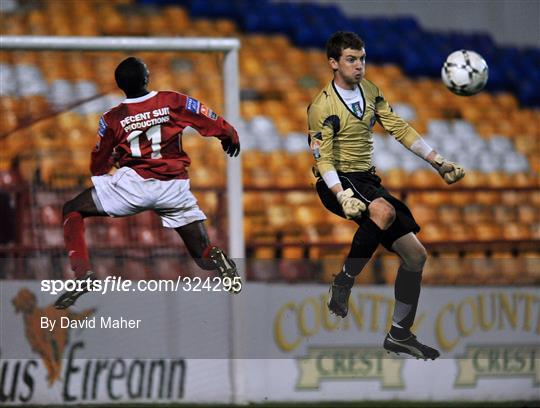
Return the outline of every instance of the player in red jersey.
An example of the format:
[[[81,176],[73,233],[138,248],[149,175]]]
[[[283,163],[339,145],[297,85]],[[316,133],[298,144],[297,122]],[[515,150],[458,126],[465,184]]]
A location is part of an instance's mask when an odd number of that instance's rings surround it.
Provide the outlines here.
[[[63,205],[63,223],[65,244],[71,265],[77,279],[93,279],[84,233],[84,218],[92,216],[107,216],[118,217],[132,215],[147,210],[153,210],[161,217],[163,226],[175,229],[183,240],[190,254],[198,265],[204,270],[217,270],[221,278],[228,278],[239,284],[231,285],[231,293],[240,292],[241,286],[234,262],[220,249],[211,245],[204,224],[205,217],[191,192],[187,170],[191,160],[182,148],[181,139],[183,130],[189,125],[204,136],[214,136],[221,140],[222,147],[229,156],[236,157],[240,151],[239,137],[235,129],[221,117],[194,98],[174,91],[148,91],[149,72],[143,61],[137,58],[129,57],[120,63],[115,71],[116,84],[127,96],[123,102],[102,115],[99,124],[97,145],[92,152],[90,168],[94,185]],[[61,309],[71,306],[79,296],[88,291],[88,285],[82,285],[83,290],[68,291],[62,294],[54,305]],[[114,165],[119,169],[113,174],[109,174]]]

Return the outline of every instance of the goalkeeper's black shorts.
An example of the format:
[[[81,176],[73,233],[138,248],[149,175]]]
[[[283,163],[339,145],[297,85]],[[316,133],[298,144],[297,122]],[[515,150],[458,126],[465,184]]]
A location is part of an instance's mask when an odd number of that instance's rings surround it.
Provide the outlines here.
[[[377,198],[382,197],[394,207],[396,214],[396,219],[388,229],[383,232],[381,243],[387,249],[392,251],[391,246],[397,239],[411,232],[418,233],[420,229],[407,205],[389,193],[381,184],[381,179],[375,173],[374,167],[370,171],[364,172],[351,172],[347,173],[337,172],[344,190],[351,188],[355,197],[363,201],[368,207],[371,202]],[[318,194],[324,206],[329,210],[340,217],[345,218],[342,208],[333,192],[327,186],[323,179],[319,176],[316,186]],[[367,211],[363,213],[362,217],[369,216]]]

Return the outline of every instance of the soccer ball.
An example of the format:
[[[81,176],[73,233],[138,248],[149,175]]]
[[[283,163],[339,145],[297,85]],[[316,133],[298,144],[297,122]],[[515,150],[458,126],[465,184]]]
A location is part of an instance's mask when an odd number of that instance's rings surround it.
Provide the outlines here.
[[[449,55],[443,65],[441,72],[442,80],[449,90],[458,95],[465,96],[473,95],[481,91],[487,83],[488,77],[488,67],[486,61],[476,52],[468,50],[458,50]]]

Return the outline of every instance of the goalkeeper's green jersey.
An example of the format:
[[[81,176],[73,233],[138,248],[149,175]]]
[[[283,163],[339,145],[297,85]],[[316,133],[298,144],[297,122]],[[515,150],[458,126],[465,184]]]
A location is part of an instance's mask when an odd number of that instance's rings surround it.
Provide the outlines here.
[[[368,80],[363,79],[359,86],[364,107],[360,117],[348,106],[338,93],[332,80],[315,98],[308,108],[309,138],[309,143],[316,161],[316,168],[321,175],[333,170],[344,172],[367,171],[372,167],[373,136],[372,131],[374,125],[377,120],[384,128],[388,132],[409,149],[414,142],[420,138],[417,132],[400,117],[395,114],[378,87]]]

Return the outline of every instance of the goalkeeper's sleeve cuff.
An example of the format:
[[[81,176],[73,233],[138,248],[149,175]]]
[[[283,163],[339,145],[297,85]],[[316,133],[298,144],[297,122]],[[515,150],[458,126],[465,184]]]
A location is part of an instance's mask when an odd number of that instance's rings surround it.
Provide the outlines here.
[[[341,182],[336,171],[334,170],[330,170],[323,174],[322,177],[326,184],[330,189],[334,186],[341,183]]]

